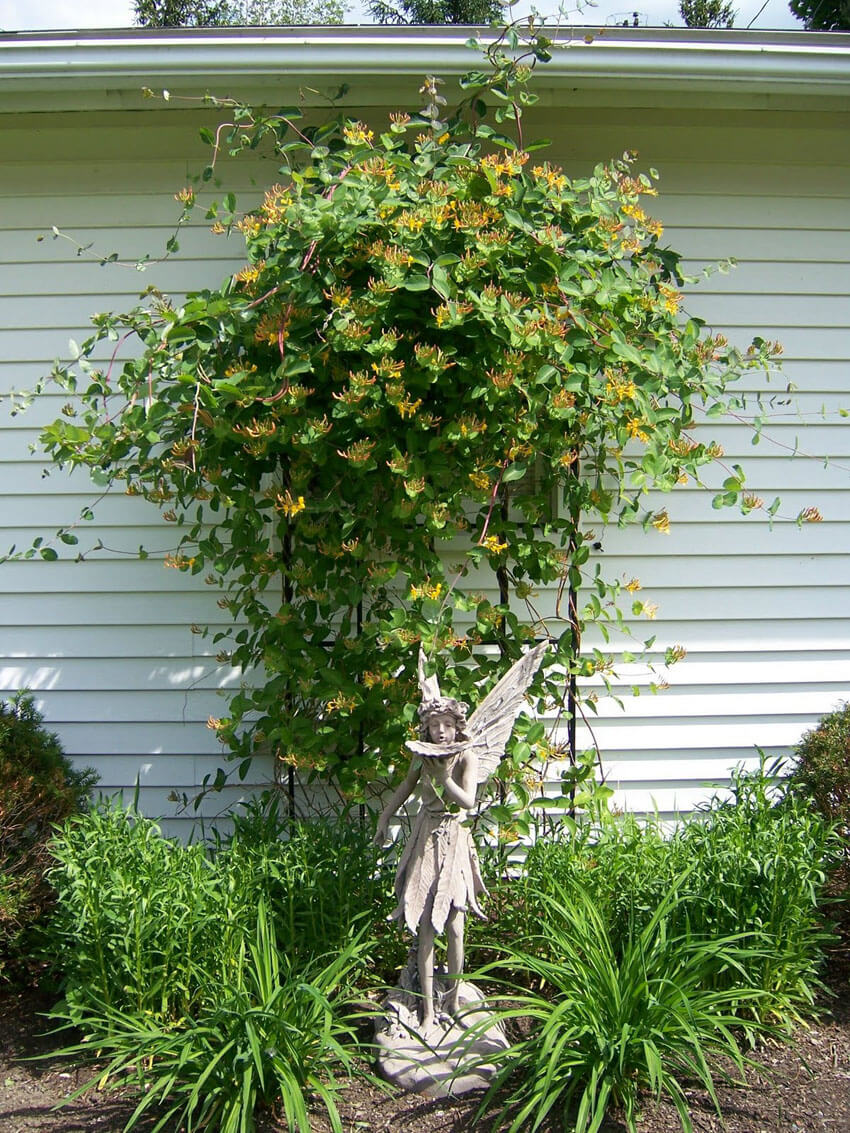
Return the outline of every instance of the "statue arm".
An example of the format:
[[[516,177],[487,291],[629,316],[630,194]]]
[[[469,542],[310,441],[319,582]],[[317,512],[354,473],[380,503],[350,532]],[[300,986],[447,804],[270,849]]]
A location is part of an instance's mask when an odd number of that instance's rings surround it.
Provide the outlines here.
[[[382,847],[387,841],[389,822],[401,806],[411,795],[415,789],[421,775],[421,762],[414,757],[404,779],[392,794],[387,804],[382,811],[378,820],[374,842]]]

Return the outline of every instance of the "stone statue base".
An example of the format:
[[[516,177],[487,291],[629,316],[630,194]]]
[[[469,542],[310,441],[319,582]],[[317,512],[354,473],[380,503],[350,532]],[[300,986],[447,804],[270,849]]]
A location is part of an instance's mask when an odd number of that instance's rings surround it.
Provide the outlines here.
[[[438,1020],[424,1035],[418,1015],[422,997],[418,994],[415,954],[412,954],[398,986],[389,993],[384,1002],[382,1016],[376,1024],[377,1061],[379,1070],[385,1078],[405,1091],[418,1093],[431,1098],[451,1097],[487,1088],[497,1068],[490,1060],[510,1046],[502,1027],[498,1022],[486,1022],[491,1014],[485,1007],[482,995],[472,983],[461,981],[458,991],[458,1017],[453,1018],[442,1011],[441,1006],[454,984],[441,969],[435,973],[434,988]]]

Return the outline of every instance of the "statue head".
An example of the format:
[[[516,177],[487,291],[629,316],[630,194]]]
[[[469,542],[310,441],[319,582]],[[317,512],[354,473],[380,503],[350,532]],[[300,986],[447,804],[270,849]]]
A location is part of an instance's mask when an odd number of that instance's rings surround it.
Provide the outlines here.
[[[467,731],[467,721],[468,705],[449,697],[438,696],[423,699],[418,710],[419,719],[420,737],[422,741],[431,743],[440,741],[434,739],[431,730],[431,723],[442,717],[446,717],[454,723],[455,735],[449,740],[443,742],[463,742],[469,739]]]

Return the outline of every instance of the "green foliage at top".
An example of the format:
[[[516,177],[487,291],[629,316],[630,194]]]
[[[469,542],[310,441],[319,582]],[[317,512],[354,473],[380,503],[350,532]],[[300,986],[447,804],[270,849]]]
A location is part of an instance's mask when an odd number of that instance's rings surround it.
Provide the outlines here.
[[[198,27],[217,26],[228,23],[227,17],[228,7],[227,0],[135,0],[136,23],[143,27],[161,28],[166,27]]]
[[[679,10],[686,27],[691,28],[705,28],[712,29],[719,28],[728,29],[733,27],[737,13],[732,4],[726,0],[680,0]]]
[[[528,87],[534,64],[550,57],[550,41],[533,31],[526,52],[511,29],[488,50],[489,68],[466,74],[459,103],[450,111],[437,78],[426,79],[418,112],[392,114],[383,130],[341,116],[319,126],[304,124],[297,110],[268,114],[230,103],[231,121],[203,135],[213,148],[208,181],[225,150],[270,152],[281,174],[256,208],[240,212],[232,193],[209,212],[215,231],[243,234],[247,264],[219,286],[174,302],[154,291],[128,312],[100,314],[74,365],[57,365],[52,378],[71,395],[66,415],[45,428],[41,443],[56,463],[90,468],[99,483],[153,501],[180,530],[179,548],[166,565],[206,576],[237,625],[220,657],[257,676],[231,699],[229,717],[213,724],[237,756],[271,749],[282,765],[327,777],[355,796],[394,767],[413,725],[417,647],[447,655],[446,693],[476,702],[482,665],[487,683],[503,673],[533,636],[551,637],[550,665],[533,689],[565,718],[565,674],[609,674],[612,660],[599,652],[580,658],[580,634],[585,622],[623,624],[619,584],[591,563],[595,521],[635,522],[665,533],[670,518],[644,503],[648,490],[667,492],[723,454],[695,425],[728,409],[730,384],[750,369],[767,367],[777,348],[757,338],[743,353],[682,310],[680,255],[662,244],[662,227],[643,207],[655,194],[655,173],[638,172],[630,153],[575,179],[537,153],[548,143],[525,136],[522,114],[537,98]],[[714,505],[762,506],[743,489],[743,471],[733,467]],[[503,774],[533,753],[521,734]],[[197,196],[189,187],[179,194],[187,220]],[[630,618],[654,612],[629,596]],[[132,349],[138,354],[122,365],[102,361]],[[549,609],[536,604],[539,587],[555,597]]]
[[[850,2],[846,0],[790,0],[789,6],[791,11],[802,21],[807,30],[832,31],[850,30]]]
[[[506,6],[498,0],[399,0],[398,4],[387,0],[370,0],[368,7],[371,14],[379,24],[440,25],[473,25],[490,24],[501,18]]]
[[[30,695],[18,694],[9,702],[0,702],[0,978],[19,964],[26,967],[27,959],[22,950],[23,935],[37,922],[51,902],[51,892],[44,876],[51,862],[47,846],[54,826],[83,805],[96,777],[93,772],[75,769],[63,752],[57,737],[43,728],[43,718]]]
[[[134,0],[136,23],[143,27],[157,28],[176,27],[261,26],[318,24],[341,24],[347,7],[341,0]]]

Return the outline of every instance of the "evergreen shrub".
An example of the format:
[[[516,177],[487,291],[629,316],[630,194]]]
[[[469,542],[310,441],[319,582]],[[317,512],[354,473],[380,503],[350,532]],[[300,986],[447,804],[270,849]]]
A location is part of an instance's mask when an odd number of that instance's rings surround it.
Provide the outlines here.
[[[63,752],[57,737],[42,726],[43,717],[36,709],[31,695],[19,693],[7,702],[0,702],[0,980],[7,979],[30,966],[27,942],[33,929],[52,902],[52,892],[46,876],[51,860],[48,845],[54,825],[85,805],[86,796],[97,778],[93,770],[76,770]]]
[[[796,765],[791,780],[791,788],[795,793],[812,802],[816,808],[827,820],[835,825],[837,854],[831,873],[830,891],[843,899],[844,910],[841,919],[850,927],[850,703],[845,703],[822,718],[816,727],[803,735],[795,751]]]

